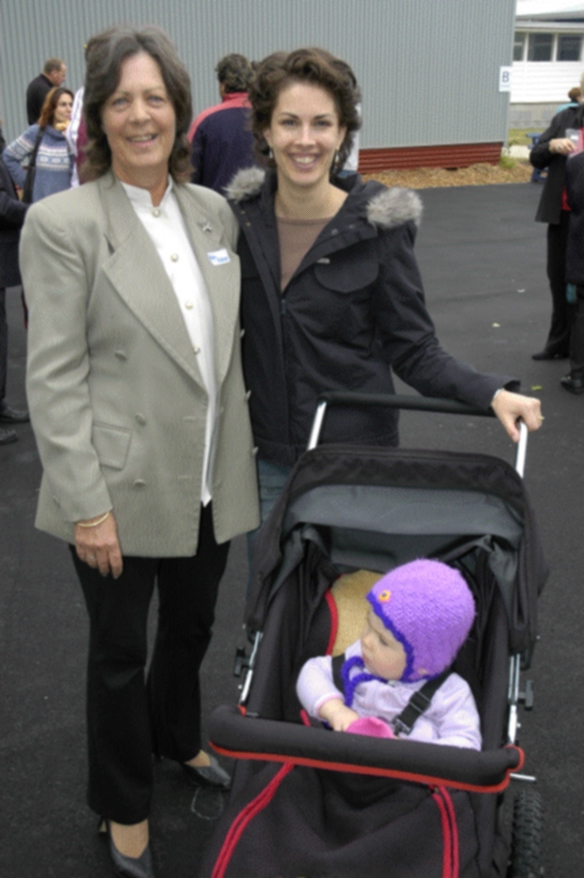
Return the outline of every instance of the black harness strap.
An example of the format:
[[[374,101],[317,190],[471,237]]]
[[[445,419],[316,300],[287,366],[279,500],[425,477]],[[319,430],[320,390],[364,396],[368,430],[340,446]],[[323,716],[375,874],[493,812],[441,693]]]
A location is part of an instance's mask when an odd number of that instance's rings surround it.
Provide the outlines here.
[[[333,682],[338,690],[344,693],[344,683],[341,674],[341,669],[345,659],[344,653],[332,658],[332,670]]]
[[[418,690],[414,692],[404,710],[395,718],[391,724],[396,734],[410,735],[416,721],[430,706],[433,696],[451,673],[451,669],[449,668],[438,676],[428,681]],[[332,658],[332,668],[333,682],[338,690],[344,693],[344,685],[341,673],[341,669],[346,656],[342,654]]]
[[[418,690],[412,695],[408,703],[404,709],[394,720],[392,724],[395,733],[409,735],[411,732],[416,721],[430,706],[433,697],[436,692],[449,676],[451,672],[449,668],[438,676],[428,681]]]

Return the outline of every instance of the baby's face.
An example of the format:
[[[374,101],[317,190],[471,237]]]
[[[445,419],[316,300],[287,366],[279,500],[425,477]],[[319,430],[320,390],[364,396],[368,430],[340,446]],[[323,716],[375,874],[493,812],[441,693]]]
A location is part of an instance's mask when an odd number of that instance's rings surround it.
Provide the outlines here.
[[[363,659],[368,670],[375,675],[387,680],[400,680],[403,674],[406,666],[406,654],[403,646],[383,624],[371,607],[369,609],[361,640]]]

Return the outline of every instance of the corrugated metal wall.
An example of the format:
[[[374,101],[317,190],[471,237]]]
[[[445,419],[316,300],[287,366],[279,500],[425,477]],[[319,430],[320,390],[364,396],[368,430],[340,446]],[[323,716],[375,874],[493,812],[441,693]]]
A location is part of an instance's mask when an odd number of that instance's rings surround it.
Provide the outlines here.
[[[83,44],[89,35],[115,23],[158,24],[172,36],[191,74],[195,112],[218,101],[214,67],[219,57],[236,50],[256,60],[277,49],[290,49],[304,45],[319,45],[346,59],[353,66],[363,91],[364,126],[360,146],[373,148],[504,141],[508,95],[498,92],[499,66],[511,63],[515,0],[189,0],[0,0],[0,41],[1,111],[6,139],[13,139],[26,125],[25,86],[41,69],[45,59],[54,55],[65,58],[69,69],[67,81],[73,90],[83,83]]]

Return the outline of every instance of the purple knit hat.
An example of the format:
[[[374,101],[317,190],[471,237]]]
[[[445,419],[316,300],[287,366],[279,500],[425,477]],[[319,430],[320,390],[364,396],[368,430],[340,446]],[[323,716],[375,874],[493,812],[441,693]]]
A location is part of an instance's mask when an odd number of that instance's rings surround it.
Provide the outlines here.
[[[408,682],[436,677],[452,664],[457,653],[469,634],[475,615],[474,599],[468,586],[460,573],[442,562],[421,559],[396,568],[387,574],[373,586],[366,596],[374,611],[386,627],[403,646],[406,654],[406,665],[401,681]]]

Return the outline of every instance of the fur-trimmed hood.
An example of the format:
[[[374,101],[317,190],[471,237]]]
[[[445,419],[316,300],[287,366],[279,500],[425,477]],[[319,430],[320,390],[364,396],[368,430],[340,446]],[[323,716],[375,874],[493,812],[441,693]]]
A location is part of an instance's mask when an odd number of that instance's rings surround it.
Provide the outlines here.
[[[397,187],[389,189],[380,185],[378,190],[369,197],[365,204],[367,222],[383,229],[395,228],[411,221],[419,227],[423,208],[421,199],[413,190]],[[258,167],[251,167],[239,171],[225,189],[227,199],[236,204],[249,200],[260,194],[267,173]]]

